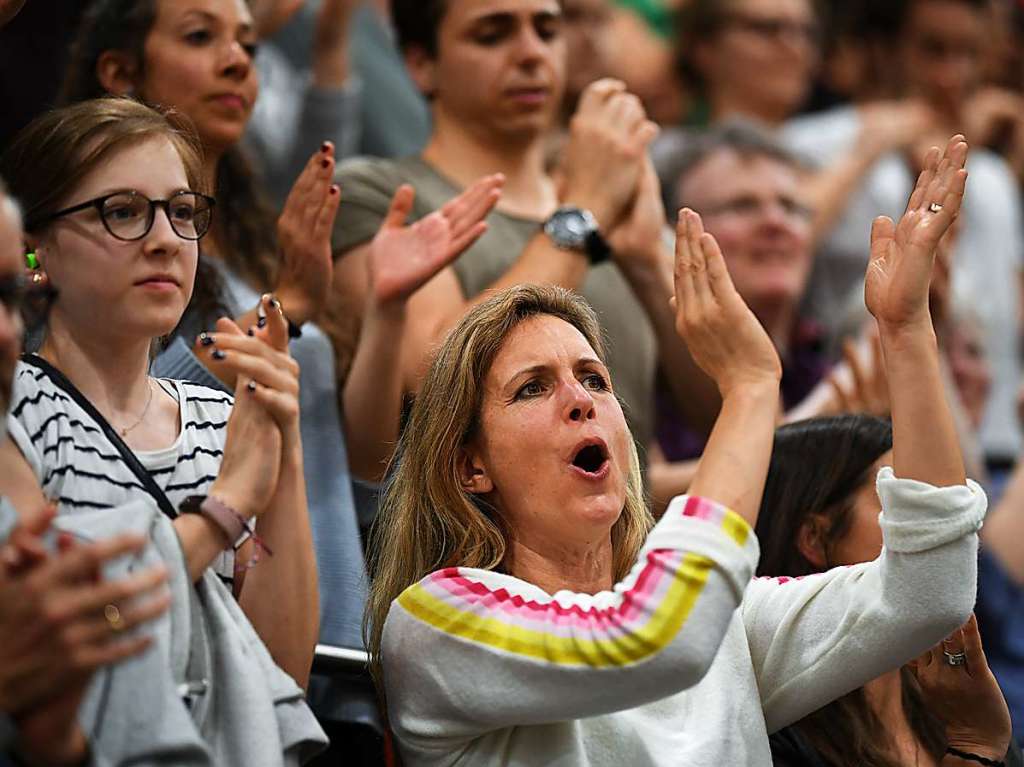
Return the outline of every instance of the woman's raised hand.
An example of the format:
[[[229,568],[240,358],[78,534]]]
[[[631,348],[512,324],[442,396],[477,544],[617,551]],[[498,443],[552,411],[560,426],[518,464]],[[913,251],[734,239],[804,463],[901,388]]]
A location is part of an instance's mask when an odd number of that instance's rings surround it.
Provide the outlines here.
[[[472,245],[487,229],[485,219],[499,200],[504,179],[501,175],[492,175],[480,179],[437,211],[409,226],[405,223],[412,210],[415,193],[410,185],[402,185],[394,194],[389,211],[371,244],[369,261],[371,294],[378,305],[401,303]]]
[[[956,219],[962,203],[967,176],[965,166],[968,147],[963,135],[955,135],[949,141],[943,154],[935,147],[929,152],[905,213],[897,225],[888,217],[879,217],[873,223],[871,235],[871,256],[865,280],[865,299],[867,307],[882,329],[897,329],[930,322],[928,296],[936,252],[941,239]]]
[[[778,383],[781,377],[781,365],[776,349],[763,327],[747,306],[733,285],[721,251],[714,237],[704,231],[700,215],[686,208],[680,211],[677,229],[675,266],[674,270],[676,325],[677,331],[685,341],[694,360],[706,374],[715,381],[724,399],[731,391],[748,384]]]
[[[332,183],[334,168],[334,146],[326,141],[319,151],[313,155],[291,190],[277,225],[279,245],[283,257],[275,291],[288,317],[298,326],[317,317],[327,300],[333,276],[333,261],[331,245],[331,234],[340,199],[339,187]]]

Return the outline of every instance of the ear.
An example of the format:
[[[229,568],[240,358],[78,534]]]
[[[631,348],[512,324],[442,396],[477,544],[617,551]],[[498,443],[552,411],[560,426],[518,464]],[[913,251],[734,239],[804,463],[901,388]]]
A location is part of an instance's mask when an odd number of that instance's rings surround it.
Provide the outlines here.
[[[826,569],[828,558],[826,552],[826,546],[828,527],[826,519],[820,515],[812,515],[801,526],[797,533],[796,546],[801,555],[812,565],[820,570]]]
[[[426,50],[419,46],[411,46],[405,53],[405,64],[411,78],[423,96],[428,99],[432,98],[436,91],[437,73],[436,60],[428,54]]]
[[[485,466],[474,448],[466,447],[461,449],[458,461],[458,468],[461,486],[465,492],[478,495],[484,495],[494,491],[494,484],[488,474]]]
[[[96,75],[99,82],[106,91],[112,94],[121,96],[130,94],[135,89],[138,70],[134,57],[123,51],[107,50],[102,53],[97,61],[96,68]]]

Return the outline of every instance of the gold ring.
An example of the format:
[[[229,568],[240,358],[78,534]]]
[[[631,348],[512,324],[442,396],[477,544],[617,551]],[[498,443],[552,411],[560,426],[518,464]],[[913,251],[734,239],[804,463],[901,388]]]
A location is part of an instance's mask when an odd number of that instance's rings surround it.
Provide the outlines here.
[[[113,604],[107,604],[104,608],[104,616],[110,627],[113,631],[118,632],[124,629],[125,625],[124,619],[118,607]]]

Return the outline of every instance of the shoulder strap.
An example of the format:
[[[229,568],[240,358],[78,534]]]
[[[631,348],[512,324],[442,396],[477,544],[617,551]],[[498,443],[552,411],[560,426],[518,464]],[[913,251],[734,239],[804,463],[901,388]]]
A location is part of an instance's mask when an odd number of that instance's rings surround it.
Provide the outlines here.
[[[23,362],[39,369],[49,378],[51,382],[70,396],[93,420],[101,429],[108,440],[118,452],[124,462],[155,501],[162,512],[170,519],[176,519],[178,513],[164,491],[155,481],[132,450],[127,445],[116,431],[85,396],[58,370],[40,356],[33,354],[26,354],[21,357]]]

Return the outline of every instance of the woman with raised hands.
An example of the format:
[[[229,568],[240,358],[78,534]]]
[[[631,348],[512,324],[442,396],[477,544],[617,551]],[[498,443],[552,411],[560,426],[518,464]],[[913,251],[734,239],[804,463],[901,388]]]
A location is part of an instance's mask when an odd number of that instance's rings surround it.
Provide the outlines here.
[[[59,296],[51,308],[39,354],[26,356],[16,369],[7,429],[43,493],[54,501],[67,525],[146,497],[169,521],[183,557],[179,585],[195,583],[205,610],[215,602],[246,644],[253,627],[280,668],[251,668],[235,683],[253,685],[254,708],[226,711],[230,697],[224,688],[193,708],[196,716],[222,716],[225,724],[250,715],[266,729],[251,747],[267,752],[252,763],[291,763],[290,750],[323,737],[301,699],[317,637],[318,598],[298,427],[298,370],[287,349],[287,323],[276,300],[267,294],[260,301],[261,319],[245,333],[225,318],[206,342],[237,377],[236,398],[192,383],[150,376],[152,344],[177,326],[193,291],[199,242],[209,229],[215,200],[205,195],[200,157],[193,137],[179,121],[128,99],[98,99],[42,115],[17,137],[2,158],[3,174],[24,210],[26,239]],[[253,663],[263,648],[220,648],[214,631],[211,648],[186,652],[189,663],[216,653],[225,669],[242,657]],[[248,763],[249,749],[231,747],[231,724],[207,737],[228,748],[222,763]],[[239,605],[216,602],[223,589],[213,572],[232,586]],[[281,743],[262,739],[272,725],[280,725]],[[204,629],[193,618],[191,636]],[[17,472],[5,472],[1,482],[8,483]],[[279,706],[292,706],[293,714],[282,714]],[[259,719],[278,713],[284,720]]]
[[[190,309],[154,366],[157,373],[231,391],[235,374],[204,344],[201,334],[226,313],[243,329],[259,322],[255,308],[261,293],[273,291],[290,323],[292,353],[301,367],[301,425],[307,460],[306,479],[321,582],[322,638],[327,643],[358,647],[366,588],[355,501],[348,467],[359,479],[379,480],[397,436],[402,393],[393,368],[406,321],[404,304],[411,293],[460,254],[482,232],[483,220],[496,201],[501,179],[489,176],[465,192],[427,228],[386,221],[375,248],[376,274],[399,272],[398,291],[369,287],[377,299],[368,303],[360,343],[353,359],[336,359],[334,347],[316,322],[326,312],[332,320],[324,327],[349,327],[361,318],[340,316],[340,307],[325,306],[332,280],[331,229],[343,190],[332,184],[335,148],[327,141],[308,161],[276,221],[265,206],[239,147],[260,89],[253,61],[258,30],[246,3],[236,0],[98,0],[91,5],[77,36],[63,96],[68,102],[107,94],[129,95],[144,102],[172,107],[192,120],[203,147],[205,174],[213,182],[220,209],[200,255],[200,274]],[[399,212],[411,204],[398,194],[394,205]]]
[[[879,473],[886,552],[872,563],[787,583],[750,580],[759,552],[753,532],[771,450],[781,370],[773,345],[733,287],[718,246],[692,211],[682,211],[677,235],[675,302],[678,328],[696,361],[718,385],[724,402],[688,497],[678,497],[651,530],[635,454],[605,367],[596,319],[580,298],[554,288],[518,287],[487,300],[455,327],[432,364],[399,445],[373,543],[373,582],[368,624],[373,663],[406,765],[570,765],[769,764],[768,734],[922,652],[965,621],[973,603],[977,535],[986,506],[983,491],[965,480],[942,392],[926,303],[934,245],[960,209],[967,145],[956,136],[941,159],[935,150],[899,226],[880,220],[873,234],[874,261],[866,285],[867,303],[878,321],[889,370],[897,445],[893,467]]]

